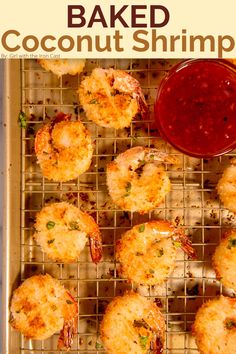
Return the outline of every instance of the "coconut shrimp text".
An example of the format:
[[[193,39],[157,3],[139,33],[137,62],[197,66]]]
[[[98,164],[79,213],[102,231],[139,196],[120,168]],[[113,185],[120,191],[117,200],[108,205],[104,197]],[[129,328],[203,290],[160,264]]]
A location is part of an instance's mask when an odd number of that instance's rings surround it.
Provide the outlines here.
[[[92,217],[86,213],[81,211],[75,206],[65,202],[56,203],[46,206],[37,214],[35,226],[36,231],[34,237],[36,241],[42,248],[49,258],[56,261],[67,262],[65,263],[76,261],[84,248],[88,239],[89,239],[91,256],[94,263],[98,263],[102,256],[102,243],[99,228]]]
[[[62,182],[68,181],[76,178],[87,170],[90,166],[92,158],[93,146],[90,135],[84,126],[80,121],[71,121],[71,115],[65,115],[64,113],[60,113],[51,121],[38,130],[35,140],[35,150],[39,164],[42,170],[43,176],[53,181]]]
[[[173,271],[178,248],[182,248],[191,258],[195,258],[195,253],[188,238],[184,233],[183,230],[175,228],[174,225],[166,221],[150,221],[133,227],[132,229],[124,233],[121,239],[117,241],[116,248],[116,258],[121,264],[119,274],[123,277],[138,284],[142,284],[153,285],[162,283],[169,275]]]
[[[146,148],[139,146],[127,150],[116,157],[114,161],[108,164],[107,171],[107,182],[109,193],[115,204],[119,206],[121,209],[131,211],[138,211],[142,213],[148,212],[158,206],[162,203],[166,195],[170,190],[171,184],[166,172],[163,167],[162,163],[166,163],[173,164],[177,163],[176,159],[156,149]]]
[[[10,322],[13,328],[20,331],[26,337],[30,339],[44,340],[51,336],[56,332],[61,330],[58,342],[58,349],[70,349],[73,341],[73,337],[77,329],[78,305],[74,299],[70,294],[58,281],[47,274],[33,276],[27,279],[14,291],[11,303],[11,318]]]
[[[79,95],[80,101],[86,113],[87,118],[93,121],[98,125],[104,127],[109,127],[118,129],[130,126],[132,120],[138,112],[141,114],[144,119],[147,115],[148,109],[139,82],[127,73],[121,70],[107,69],[96,68],[92,71],[91,75],[86,77],[82,82],[79,89]]]
[[[110,304],[107,307],[101,326],[101,338],[108,353],[115,354],[142,354],[149,353],[150,348],[154,354],[162,354],[164,343],[165,321],[157,305],[137,293],[131,292],[127,292],[125,295],[114,298]]]

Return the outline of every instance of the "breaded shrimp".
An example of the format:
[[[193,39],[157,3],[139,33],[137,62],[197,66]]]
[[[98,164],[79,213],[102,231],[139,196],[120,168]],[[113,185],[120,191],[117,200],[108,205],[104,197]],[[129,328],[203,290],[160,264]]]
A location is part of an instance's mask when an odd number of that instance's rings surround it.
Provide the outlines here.
[[[172,164],[177,163],[176,159],[156,149],[146,148],[139,146],[127,150],[116,157],[114,161],[108,164],[107,169],[107,182],[109,193],[115,204],[124,210],[137,211],[144,213],[153,209],[163,202],[166,195],[170,190],[171,184],[168,176],[163,167],[162,163],[168,163]]]
[[[78,307],[77,303],[67,290],[58,281],[47,274],[33,276],[27,279],[14,291],[11,303],[11,318],[10,322],[13,328],[21,332],[26,337],[30,339],[44,340],[48,338],[58,331],[61,331],[58,343],[58,349],[70,349],[73,341],[73,337],[76,332],[77,328]]]
[[[215,270],[217,276],[220,280],[224,286],[231,288],[236,292],[236,276],[235,278],[236,270],[236,230],[231,230],[225,233],[220,243],[217,247],[213,256],[213,266]]]
[[[98,226],[92,217],[86,213],[81,211],[76,207],[66,202],[59,202],[61,203],[56,203],[46,206],[37,214],[35,226],[35,232],[34,237],[36,241],[42,248],[49,258],[53,260],[67,263],[72,262],[77,260],[81,252],[84,248],[88,237],[89,239],[91,256],[94,263],[98,263],[102,256],[102,244],[100,232]]]
[[[143,284],[152,285],[159,284],[166,280],[166,279],[174,269],[176,256],[178,248],[182,248],[191,258],[195,258],[195,253],[188,238],[184,233],[183,230],[175,228],[174,225],[166,221],[158,221],[156,220],[137,225],[123,234],[121,239],[117,241],[116,248],[116,258],[121,264],[119,274],[123,277],[137,284]]]
[[[193,331],[200,354],[236,354],[236,298],[222,297],[204,303],[197,312],[195,321],[193,327]]]
[[[83,71],[85,64],[86,60],[84,59],[58,59],[54,60],[50,59],[38,59],[38,63],[47,71],[51,71],[59,77],[66,74],[74,75],[79,74]]]
[[[82,82],[79,88],[79,98],[88,119],[94,121],[98,126],[107,127],[118,129],[130,126],[132,120],[137,113],[141,113],[142,117],[146,117],[148,110],[146,102],[139,83],[138,81],[127,73],[121,70],[107,69],[96,68],[92,71],[91,75],[86,77]]]
[[[43,176],[51,180],[59,182],[65,182],[76,178],[83,173],[90,167],[93,151],[93,146],[89,132],[80,121],[70,121],[72,115],[65,115],[64,113],[60,113],[48,123],[38,130],[35,140],[35,150],[40,168],[41,166]]]
[[[232,212],[236,213],[236,159],[233,159],[230,166],[226,167],[224,171],[222,176],[217,185],[217,191],[219,195],[220,199],[224,206]]]
[[[125,295],[116,297],[112,301],[107,307],[104,317],[101,324],[101,339],[108,353],[113,354],[142,354],[149,353],[151,348],[153,354],[158,354],[162,353],[164,344],[165,322],[164,318],[156,304],[155,304],[137,293],[131,292],[127,292]]]

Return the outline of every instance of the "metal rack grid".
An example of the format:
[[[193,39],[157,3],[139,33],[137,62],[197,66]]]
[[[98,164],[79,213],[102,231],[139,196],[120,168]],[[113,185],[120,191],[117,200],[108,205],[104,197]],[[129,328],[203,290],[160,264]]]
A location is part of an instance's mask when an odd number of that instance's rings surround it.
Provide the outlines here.
[[[21,64],[22,92],[22,109],[27,115],[27,129],[22,129],[21,156],[21,281],[34,274],[47,272],[61,281],[79,302],[78,332],[70,353],[105,353],[99,338],[99,324],[106,305],[114,296],[123,294],[126,289],[130,289],[133,285],[120,278],[117,271],[118,267],[114,259],[114,244],[123,231],[138,223],[157,218],[167,219],[178,225],[185,225],[199,256],[196,261],[190,261],[180,251],[176,264],[176,268],[166,283],[162,286],[147,287],[141,286],[135,290],[157,301],[166,317],[166,333],[165,354],[189,354],[198,353],[194,340],[191,334],[191,328],[197,308],[207,299],[226,292],[216,279],[211,267],[211,255],[222,234],[222,229],[230,227],[236,223],[234,215],[223,209],[218,200],[215,189],[216,183],[222,170],[234,153],[211,160],[195,159],[180,154],[161,139],[153,129],[153,108],[157,89],[162,78],[177,60],[87,60],[85,74],[97,66],[119,68],[127,71],[139,80],[150,108],[150,119],[144,123],[139,119],[133,120],[130,128],[117,131],[99,127],[87,120],[78,102],[77,91],[81,77],[65,76],[61,78],[43,70],[35,60],[23,60]],[[179,166],[166,168],[172,183],[172,189],[161,206],[150,213],[141,216],[136,213],[123,212],[113,205],[107,193],[105,175],[105,165],[119,153],[132,146],[139,145],[154,146],[177,156],[180,162]],[[68,265],[54,263],[47,258],[33,240],[33,226],[36,213],[47,203],[60,200],[66,200],[89,212],[99,224],[103,238],[103,259],[97,266],[91,262],[88,247],[82,254],[79,261]],[[89,170],[76,180],[68,183],[54,183],[43,178],[34,153],[34,134],[42,123],[60,111],[71,114],[83,122],[91,132],[95,143],[92,165]],[[46,341],[30,341],[20,336],[20,350],[21,354],[44,353],[61,353],[57,349],[58,333]]]

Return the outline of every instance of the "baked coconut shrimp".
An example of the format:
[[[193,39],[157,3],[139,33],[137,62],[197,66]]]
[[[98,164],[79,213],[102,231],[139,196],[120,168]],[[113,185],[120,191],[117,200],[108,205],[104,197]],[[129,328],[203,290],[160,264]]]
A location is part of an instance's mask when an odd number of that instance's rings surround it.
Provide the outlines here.
[[[217,247],[213,256],[213,266],[215,270],[217,276],[220,280],[224,286],[231,288],[236,292],[236,280],[235,276],[236,272],[236,230],[231,230],[225,234],[220,243]]]
[[[153,354],[159,354],[163,352],[165,327],[165,322],[164,318],[156,304],[150,301],[146,298],[134,292],[127,292],[124,296],[116,297],[112,301],[107,307],[101,326],[101,338],[108,353],[115,354],[142,354],[149,353],[151,348]]]
[[[60,330],[60,336],[58,342],[58,349],[70,349],[73,341],[73,337],[77,330],[78,304],[71,295],[58,281],[47,274],[33,276],[27,279],[14,291],[11,303],[11,318],[10,322],[13,328],[21,332],[27,339],[45,340]]]
[[[217,191],[219,195],[221,201],[225,207],[226,208],[232,212],[236,213],[236,159],[232,159],[231,163],[224,171],[222,176],[217,185]]]
[[[48,59],[39,59],[38,62],[46,71],[50,71],[57,75],[59,77],[66,74],[74,75],[79,74],[83,71],[85,64],[86,60],[84,59],[60,59],[56,60]]]
[[[139,211],[141,214],[147,212],[153,209],[163,202],[166,195],[170,190],[171,184],[168,176],[163,167],[162,163],[168,163],[172,164],[177,163],[176,159],[154,148],[146,148],[139,146],[127,150],[116,157],[116,159],[107,166],[107,182],[109,193],[115,204],[124,210],[133,211]]]
[[[121,70],[107,69],[96,68],[92,71],[91,75],[86,77],[82,82],[79,88],[79,96],[80,102],[86,113],[87,118],[93,121],[98,125],[104,127],[108,127],[118,129],[130,126],[132,120],[139,112],[144,119],[147,115],[148,109],[139,82],[129,74]]]
[[[72,262],[77,260],[85,246],[88,238],[90,243],[90,251],[93,262],[98,263],[102,256],[102,244],[100,232],[98,226],[92,217],[86,213],[81,211],[76,207],[66,202],[59,202],[61,203],[56,203],[46,206],[37,214],[35,226],[36,231],[34,235],[35,240],[42,248],[42,249],[51,260],[67,263]]]
[[[87,170],[90,166],[92,158],[93,146],[90,134],[88,131],[80,121],[71,121],[71,115],[67,115],[63,113],[59,113],[56,117],[39,129],[36,135],[35,142],[35,150],[40,167],[41,167],[43,176],[51,180],[58,182],[65,182],[76,178]]]
[[[207,302],[202,305],[199,310],[198,310],[193,328],[193,331],[200,354],[236,354],[236,299],[234,298],[225,297],[221,296],[221,297]]]
[[[137,284],[153,285],[162,283],[168,277],[175,267],[175,261],[178,248],[182,248],[191,258],[195,258],[195,253],[188,238],[184,233],[183,230],[175,228],[174,225],[166,221],[151,221],[143,224],[137,225],[130,230],[124,233],[121,239],[117,241],[116,248],[116,258],[120,263],[120,267],[119,274],[123,277]]]

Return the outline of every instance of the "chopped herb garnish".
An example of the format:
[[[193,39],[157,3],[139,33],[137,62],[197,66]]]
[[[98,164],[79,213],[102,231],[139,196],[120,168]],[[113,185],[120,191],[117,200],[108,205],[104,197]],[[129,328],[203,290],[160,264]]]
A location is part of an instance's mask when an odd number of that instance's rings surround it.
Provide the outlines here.
[[[180,248],[182,245],[182,243],[177,241],[173,241],[173,245],[178,248]]]
[[[66,300],[66,303],[71,305],[72,304],[74,303],[70,300]]]
[[[56,239],[52,239],[47,241],[48,244],[52,244],[55,240]]]
[[[140,225],[138,230],[140,234],[141,233],[144,232],[145,228],[145,224],[141,224],[143,225]]]
[[[46,225],[47,229],[50,230],[54,228],[55,224],[55,222],[51,221],[49,221]]]
[[[163,256],[164,252],[163,248],[159,249],[157,251],[157,256],[159,257]]]
[[[88,103],[91,104],[98,104],[98,100],[97,99],[93,99]]]
[[[103,347],[103,345],[101,343],[97,342],[96,341],[95,348],[98,349],[102,349]]]
[[[141,335],[139,339],[140,340],[140,344],[142,349],[145,350],[147,345],[148,340],[148,336],[143,336]]]
[[[226,324],[225,322],[226,328],[230,330],[231,329],[236,328],[236,320],[228,319],[230,320],[226,320]]]
[[[21,128],[25,129],[27,126],[26,118],[26,114],[22,111],[21,110],[18,116],[18,121]]]
[[[73,221],[69,223],[69,229],[72,230],[76,230],[80,231],[80,229],[79,225],[77,221]]]
[[[149,273],[152,274],[156,273],[155,272],[153,269],[149,269]]]
[[[155,157],[152,153],[150,156],[150,160],[154,160],[154,156]]]
[[[228,246],[227,248],[230,249],[233,247],[236,247],[236,239],[229,239]]]

